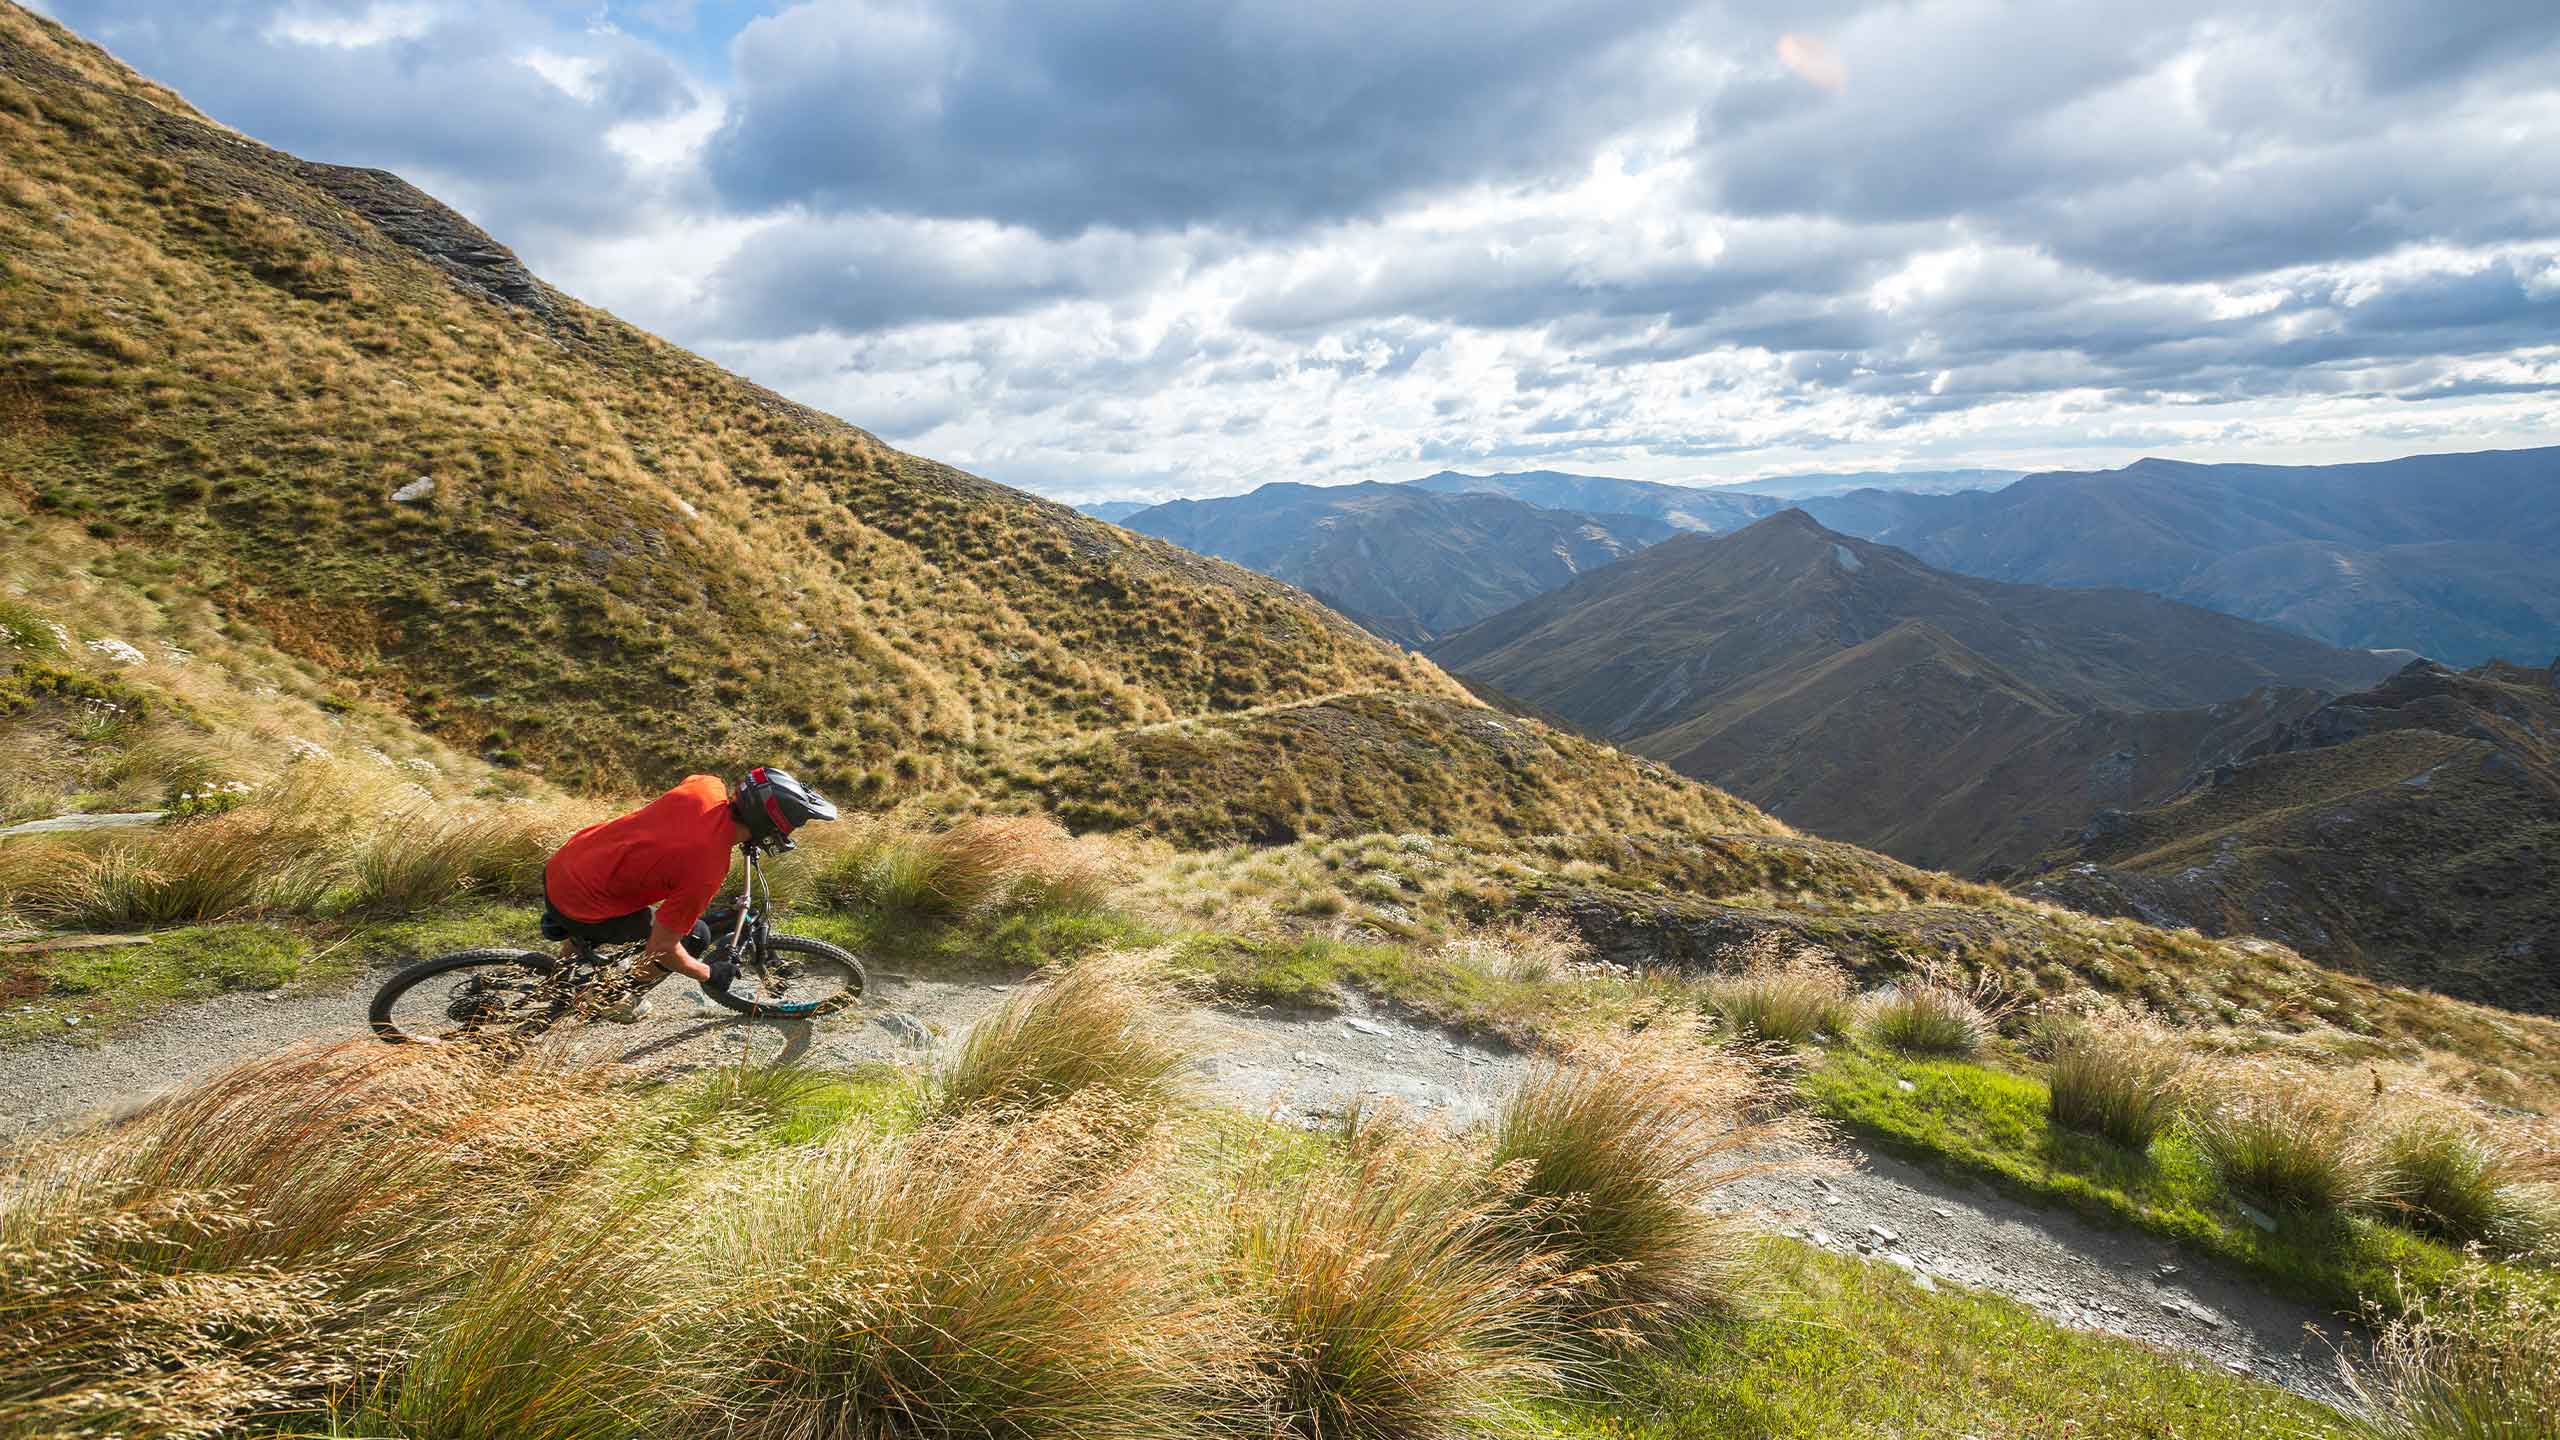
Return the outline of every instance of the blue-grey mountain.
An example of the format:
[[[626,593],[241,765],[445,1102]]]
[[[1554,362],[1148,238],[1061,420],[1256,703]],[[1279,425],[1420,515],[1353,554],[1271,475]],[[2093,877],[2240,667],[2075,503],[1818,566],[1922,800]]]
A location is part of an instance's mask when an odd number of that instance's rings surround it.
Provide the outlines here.
[[[2125,586],[2273,624],[2341,646],[2412,649],[2452,665],[2476,665],[2495,657],[2535,664],[2560,650],[2560,448],[2414,456],[2376,463],[2318,466],[2203,464],[2148,458],[2114,471],[2039,473],[1997,492],[1939,496],[1861,492],[1809,501],[1805,508],[1828,526],[1904,548],[1931,565],[1985,578],[2058,586]]]
[[[1491,494],[1444,494],[1410,486],[1371,484],[1324,487],[1274,482],[1243,496],[1171,502],[1130,515],[1124,526],[1295,584],[1380,635],[1416,648],[1675,534],[1670,522],[1646,515],[1593,514],[1546,508]]]

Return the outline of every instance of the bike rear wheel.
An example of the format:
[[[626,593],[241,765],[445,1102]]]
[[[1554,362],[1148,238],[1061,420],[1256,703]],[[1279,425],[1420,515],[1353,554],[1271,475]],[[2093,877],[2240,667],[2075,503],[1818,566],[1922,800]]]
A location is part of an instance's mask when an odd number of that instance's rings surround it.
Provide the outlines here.
[[[725,992],[704,987],[704,994],[725,1007],[756,1018],[814,1018],[833,1014],[855,1005],[867,985],[867,975],[858,957],[836,946],[810,938],[776,935],[769,940],[773,962],[761,976],[753,966],[742,966],[739,976]]]
[[[484,949],[459,952],[424,960],[393,975],[372,998],[368,1017],[376,1036],[393,1043],[427,1043],[448,1040],[531,1019],[540,1007],[535,992],[556,969],[556,960],[539,952],[510,949]]]

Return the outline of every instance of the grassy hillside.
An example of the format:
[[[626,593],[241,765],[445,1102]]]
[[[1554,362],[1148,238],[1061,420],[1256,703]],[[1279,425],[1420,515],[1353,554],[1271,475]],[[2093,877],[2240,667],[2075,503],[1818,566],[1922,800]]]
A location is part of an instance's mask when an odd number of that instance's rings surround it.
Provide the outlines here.
[[[275,648],[258,629],[228,619],[205,596],[169,582],[149,554],[96,539],[66,520],[32,516],[0,500],[0,825],[67,813],[205,809],[232,803],[305,760],[342,760],[436,799],[491,792],[541,793],[540,784],[442,744],[313,666]]]
[[[2552,670],[2498,665],[2461,673],[2417,665],[2375,689],[2341,698],[2273,734],[2259,755],[2161,807],[2107,818],[2076,846],[2050,856],[2034,892],[2084,908],[2223,934],[2266,935],[2335,965],[2517,1009],[2560,1012],[2560,741],[2560,696]]]
[[[624,786],[781,747],[855,795],[876,800],[962,780],[1005,745],[1380,685],[1456,695],[1446,680],[1281,586],[886,447],[867,433],[794,405],[544,286],[486,235],[392,176],[306,163],[226,132],[50,23],[5,6],[0,26],[0,504],[70,521],[135,557],[157,585],[202,597],[220,623],[252,627],[355,703],[378,705],[465,750],[581,786]]]
[[[1116,732],[1013,756],[991,776],[991,788],[1036,802],[1081,829],[1139,829],[1187,843],[1271,842],[1395,829],[1471,838],[1558,832],[1597,833],[1668,828],[1701,832],[1785,833],[1785,829],[1747,805],[1648,762],[1528,719],[1435,695],[1369,693]]]

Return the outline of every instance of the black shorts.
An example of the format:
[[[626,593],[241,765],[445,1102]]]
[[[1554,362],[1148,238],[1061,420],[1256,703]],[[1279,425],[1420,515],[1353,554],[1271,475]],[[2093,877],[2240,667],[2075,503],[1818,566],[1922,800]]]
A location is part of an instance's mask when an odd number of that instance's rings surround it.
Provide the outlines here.
[[[593,922],[578,920],[563,914],[550,899],[546,891],[546,903],[541,922],[541,932],[544,938],[555,941],[577,939],[598,945],[619,945],[645,942],[650,936],[654,923],[654,908],[647,907],[631,913]],[[697,920],[684,942],[688,951],[698,959],[708,951],[713,940],[707,923]]]

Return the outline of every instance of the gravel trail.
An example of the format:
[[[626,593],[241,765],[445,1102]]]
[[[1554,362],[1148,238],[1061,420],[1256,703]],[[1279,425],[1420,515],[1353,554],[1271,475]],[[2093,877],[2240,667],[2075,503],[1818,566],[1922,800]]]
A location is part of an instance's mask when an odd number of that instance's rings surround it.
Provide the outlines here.
[[[1839,1174],[1762,1176],[1727,1189],[1723,1204],[1824,1248],[1900,1267],[1922,1286],[1952,1283],[2005,1295],[2067,1325],[2129,1337],[2335,1404],[2339,1397],[2330,1338],[2345,1332],[2336,1318],[2140,1232],[2105,1228],[1877,1153]],[[1203,1051],[1200,1082],[1216,1098],[1290,1122],[1320,1124],[1359,1098],[1388,1098],[1461,1127],[1481,1120],[1528,1068],[1522,1053],[1387,1011],[1358,1005],[1342,1011],[1200,1009],[1188,1020]],[[362,1006],[387,972],[376,972],[327,990],[231,995],[130,1026],[96,1046],[49,1039],[0,1049],[0,1144],[112,1114],[230,1062],[310,1038],[363,1033]],[[792,1059],[824,1066],[925,1059],[1022,983],[1017,975],[929,976],[880,969],[860,1011],[819,1024],[745,1021],[674,983],[659,988],[650,1019],[634,1026],[588,1025],[567,1033],[579,1054],[659,1071]]]

